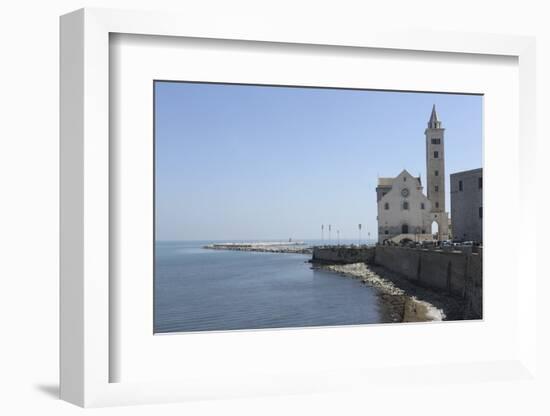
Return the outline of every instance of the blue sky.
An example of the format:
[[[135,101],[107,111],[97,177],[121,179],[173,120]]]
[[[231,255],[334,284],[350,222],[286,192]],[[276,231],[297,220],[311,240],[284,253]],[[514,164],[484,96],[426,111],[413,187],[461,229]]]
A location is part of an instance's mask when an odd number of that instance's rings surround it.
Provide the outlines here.
[[[447,206],[449,211],[449,173],[482,167],[482,96],[355,90],[280,87],[215,84],[155,82],[156,206],[156,240],[242,240],[319,239],[321,224],[332,224],[333,230],[339,229],[342,240],[357,238],[357,224],[361,222],[376,239],[376,185],[378,176],[397,176],[403,168],[415,175],[420,174],[425,187],[425,129],[434,103],[445,131]]]

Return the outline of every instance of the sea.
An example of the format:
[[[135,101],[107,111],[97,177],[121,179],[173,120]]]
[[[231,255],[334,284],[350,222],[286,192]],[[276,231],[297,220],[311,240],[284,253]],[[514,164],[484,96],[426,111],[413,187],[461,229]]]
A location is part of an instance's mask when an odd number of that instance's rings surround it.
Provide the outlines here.
[[[308,261],[311,255],[280,253],[269,253],[206,249],[202,247],[215,241],[157,241],[155,245],[154,302],[154,333],[266,329],[367,324],[380,322],[383,306],[375,288],[363,284],[357,279],[318,269],[313,269]],[[307,244],[319,244],[315,241],[306,241]]]

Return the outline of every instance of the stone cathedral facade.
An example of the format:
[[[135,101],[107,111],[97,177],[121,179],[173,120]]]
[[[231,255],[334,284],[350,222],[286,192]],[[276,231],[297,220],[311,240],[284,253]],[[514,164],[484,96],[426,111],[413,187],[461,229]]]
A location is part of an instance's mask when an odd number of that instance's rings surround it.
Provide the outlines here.
[[[378,185],[376,189],[378,210],[378,240],[380,244],[389,241],[397,242],[406,238],[414,241],[433,240],[445,240],[449,238],[449,217],[445,209],[445,162],[444,135],[445,131],[439,119],[434,105],[425,133],[426,143],[426,159],[427,191],[425,196],[420,177],[413,177],[407,170],[403,170],[396,178],[383,177],[378,179]]]

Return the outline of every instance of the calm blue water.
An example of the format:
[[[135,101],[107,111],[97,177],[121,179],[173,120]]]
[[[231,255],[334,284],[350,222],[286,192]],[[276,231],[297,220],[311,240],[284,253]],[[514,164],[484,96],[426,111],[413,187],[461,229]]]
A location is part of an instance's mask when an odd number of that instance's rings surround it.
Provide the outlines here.
[[[359,280],[322,271],[310,270],[309,255],[246,252],[202,249],[203,245],[210,242],[156,242],[155,284],[155,332],[197,331],[293,327],[376,323],[380,321],[381,307],[374,288],[361,284]]]

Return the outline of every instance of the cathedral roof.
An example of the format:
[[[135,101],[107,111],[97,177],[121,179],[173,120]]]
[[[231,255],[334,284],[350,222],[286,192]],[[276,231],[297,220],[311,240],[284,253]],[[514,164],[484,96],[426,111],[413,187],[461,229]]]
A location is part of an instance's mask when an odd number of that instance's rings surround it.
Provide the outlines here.
[[[392,187],[394,182],[394,180],[398,177],[379,177],[378,180],[378,187]],[[421,185],[421,177],[415,177],[411,175],[405,170],[401,173],[405,172],[410,175],[413,179],[417,180],[420,185]]]
[[[387,186],[391,187],[395,178],[387,177],[379,177],[378,180],[378,186]]]

